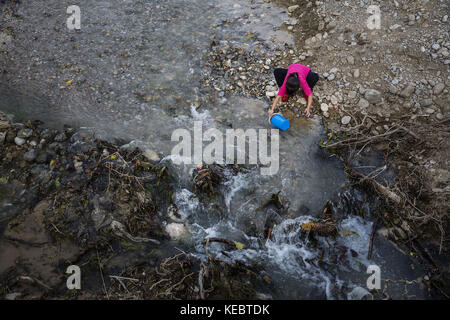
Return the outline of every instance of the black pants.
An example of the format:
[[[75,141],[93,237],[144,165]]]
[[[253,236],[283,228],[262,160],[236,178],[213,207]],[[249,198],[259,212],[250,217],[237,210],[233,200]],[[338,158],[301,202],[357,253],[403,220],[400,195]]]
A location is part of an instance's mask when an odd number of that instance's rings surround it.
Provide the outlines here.
[[[283,68],[277,68],[274,70],[274,74],[277,85],[280,87],[282,86],[287,75],[288,70]],[[314,85],[315,86],[319,79],[319,75],[317,73],[310,71],[307,76],[306,79],[307,83],[311,90],[313,90]]]

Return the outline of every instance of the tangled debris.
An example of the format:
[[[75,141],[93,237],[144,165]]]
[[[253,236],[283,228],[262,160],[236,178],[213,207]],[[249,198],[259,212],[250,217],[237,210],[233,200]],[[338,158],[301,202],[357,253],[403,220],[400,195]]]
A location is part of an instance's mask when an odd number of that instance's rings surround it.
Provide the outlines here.
[[[193,180],[196,188],[202,192],[209,194],[213,194],[217,189],[224,177],[223,172],[223,167],[219,165],[215,164],[213,165],[205,165],[201,167],[196,168],[193,172]]]
[[[204,264],[183,252],[169,258],[161,259],[158,247],[168,238],[160,221],[160,212],[165,212],[172,204],[172,179],[168,168],[146,158],[140,150],[96,139],[93,131],[87,128],[78,130],[68,127],[61,131],[45,128],[38,122],[12,123],[0,112],[0,206],[9,210],[2,210],[1,223],[5,225],[5,236],[0,241],[0,254],[20,254],[19,262],[10,261],[2,256],[0,266],[1,296],[17,299],[41,298],[102,299],[199,299],[220,298],[232,299],[255,298],[255,291],[245,269],[211,260]],[[66,281],[64,268],[66,264],[82,265],[82,272],[92,276],[88,286],[83,292],[68,292],[66,297],[61,297],[60,288]],[[201,190],[211,191],[211,187],[217,188],[223,177],[220,166],[208,166],[199,172],[198,180]],[[120,263],[122,256],[144,254],[147,262],[142,264],[142,259]],[[242,248],[240,243],[236,242],[234,247]],[[13,201],[11,205],[4,200]],[[60,258],[65,259],[62,266]]]
[[[118,299],[198,299],[252,299],[256,298],[256,293],[249,280],[249,276],[244,272],[235,267],[229,265],[216,262],[203,263],[196,260],[183,251],[171,257],[165,259],[158,268],[150,268],[144,264],[128,268],[118,276],[115,276],[108,293],[111,298]]]

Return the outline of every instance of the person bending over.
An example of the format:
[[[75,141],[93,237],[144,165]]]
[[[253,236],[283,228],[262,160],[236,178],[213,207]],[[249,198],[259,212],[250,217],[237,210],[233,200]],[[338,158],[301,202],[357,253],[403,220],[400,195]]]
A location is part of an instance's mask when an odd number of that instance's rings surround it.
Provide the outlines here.
[[[313,95],[312,90],[318,81],[320,76],[316,73],[312,72],[310,68],[304,65],[298,64],[290,64],[288,69],[278,68],[274,70],[275,79],[279,88],[278,94],[273,103],[272,108],[269,112],[269,116],[271,117],[280,99],[285,102],[292,96],[302,91],[307,102],[307,106],[305,110],[306,117],[310,117],[310,112]]]

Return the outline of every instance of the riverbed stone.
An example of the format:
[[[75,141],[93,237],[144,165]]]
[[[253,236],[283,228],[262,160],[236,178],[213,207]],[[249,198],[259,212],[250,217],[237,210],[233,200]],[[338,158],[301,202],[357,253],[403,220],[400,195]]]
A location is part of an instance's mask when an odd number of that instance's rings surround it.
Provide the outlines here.
[[[188,238],[189,234],[189,233],[186,227],[183,223],[170,223],[166,225],[165,230],[170,237],[174,240],[183,240]]]
[[[327,112],[329,107],[328,106],[326,103],[322,103],[320,107],[322,112],[325,112],[323,113]]]
[[[372,89],[366,89],[364,93],[364,96],[367,101],[372,104],[376,104],[381,102],[382,100],[382,94],[378,90]]]
[[[55,136],[54,140],[58,142],[62,142],[66,140],[67,140],[67,135],[63,132]]]
[[[38,154],[38,150],[34,148],[32,148],[26,152],[23,156],[24,160],[29,161],[27,162],[32,162],[37,158]]]
[[[351,99],[352,99],[356,98],[357,94],[357,92],[355,91],[351,91],[348,93],[348,97]]]
[[[28,138],[32,136],[33,132],[33,130],[29,128],[25,128],[20,130],[19,131],[17,135],[17,137],[22,138]]]
[[[367,99],[361,98],[358,103],[358,107],[363,108],[361,109],[365,109],[368,108],[370,104],[369,101],[365,100]]]
[[[432,105],[433,103],[432,99],[423,99],[425,100],[421,100],[419,103],[420,107],[428,107]]]
[[[8,129],[10,127],[10,123],[7,121],[0,121],[0,130],[4,129]]]
[[[343,118],[342,116],[341,123],[344,125],[346,125],[350,123],[351,119],[351,117],[349,116],[344,116]]]
[[[415,90],[415,85],[416,84],[410,83],[400,92],[400,96],[405,98],[409,98]]]
[[[144,152],[144,156],[148,159],[152,161],[159,162],[160,160],[160,158],[156,152],[150,149],[146,149]]]
[[[439,83],[434,87],[433,91],[434,95],[438,95],[442,93],[445,88],[445,84],[443,83]]]
[[[15,136],[14,141],[17,144],[15,145],[21,146],[25,144],[26,140],[22,138],[18,137],[16,137]]]
[[[299,8],[299,5],[292,5],[294,6],[289,6],[288,8],[288,12],[292,13]]]

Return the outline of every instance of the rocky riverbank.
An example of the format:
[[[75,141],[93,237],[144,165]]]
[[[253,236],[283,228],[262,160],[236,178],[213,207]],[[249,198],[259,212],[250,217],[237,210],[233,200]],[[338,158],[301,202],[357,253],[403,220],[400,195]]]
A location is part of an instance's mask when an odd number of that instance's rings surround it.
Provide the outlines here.
[[[290,18],[281,26],[295,37],[296,45],[268,53],[264,49],[247,52],[227,41],[212,41],[210,65],[213,71],[204,83],[218,90],[219,97],[231,92],[267,99],[268,108],[277,90],[271,71],[276,67],[286,67],[292,63],[306,64],[321,75],[321,79],[315,88],[312,115],[322,119],[328,130],[328,141],[324,141],[322,146],[338,155],[348,169],[348,173],[357,183],[361,182],[385,200],[385,214],[381,219],[388,228],[381,232],[413,255],[421,256],[424,263],[430,265],[430,272],[443,281],[438,286],[448,286],[447,258],[449,247],[449,154],[449,68],[449,36],[448,5],[438,1],[397,1],[380,3],[380,29],[370,30],[367,25],[370,15],[367,5],[359,1],[274,1],[284,6]],[[301,117],[307,102],[302,96],[278,107],[290,120]],[[374,153],[384,155],[384,164],[377,166],[368,166],[367,156]],[[393,181],[379,175],[387,169],[397,176]],[[421,248],[421,241],[434,247],[431,251]]]
[[[210,48],[202,65],[201,87],[198,96],[186,102],[178,95],[175,100],[163,94],[167,88],[161,88],[161,95],[146,96],[151,87],[127,89],[130,81],[121,82],[127,95],[101,89],[110,86],[97,72],[94,77],[81,76],[69,84],[61,82],[73,72],[85,72],[77,63],[53,65],[54,57],[43,63],[36,61],[36,78],[47,81],[46,92],[50,94],[54,87],[45,65],[52,65],[62,86],[58,94],[62,97],[75,85],[92,94],[92,98],[108,113],[119,99],[143,104],[126,117],[129,125],[141,114],[151,115],[147,103],[163,104],[169,112],[178,113],[177,105],[207,109],[212,96],[219,101],[233,95],[255,98],[265,101],[268,109],[277,90],[271,71],[276,67],[286,67],[292,63],[307,64],[322,77],[314,91],[313,116],[322,119],[328,135],[322,146],[341,159],[351,179],[384,202],[373,219],[378,221],[377,234],[392,241],[405,253],[425,266],[426,271],[417,282],[436,296],[448,297],[448,149],[448,80],[448,21],[446,4],[438,1],[397,1],[381,4],[381,30],[367,29],[367,5],[359,1],[274,1],[283,6],[288,18],[279,29],[294,36],[295,45],[287,44],[283,48],[271,46],[256,33],[248,33],[239,39],[212,31],[222,24],[229,26],[234,21],[224,19],[211,26]],[[44,298],[266,298],[255,291],[255,282],[270,286],[270,279],[253,266],[239,264],[227,265],[210,257],[208,266],[179,249],[162,250],[171,236],[182,236],[183,230],[173,210],[173,179],[170,169],[159,163],[161,155],[151,150],[137,150],[131,142],[98,140],[91,128],[55,130],[41,126],[39,122],[13,123],[2,114],[0,121],[0,193],[1,217],[4,239],[0,240],[2,296],[9,299]],[[67,292],[65,285],[65,268],[71,264],[83,265],[86,275],[83,293]],[[133,64],[131,57],[140,55],[137,47],[119,54],[123,58],[121,70],[113,70],[107,81],[141,72],[141,67]],[[302,117],[306,102],[301,96],[280,106],[281,112],[293,122]],[[9,31],[2,30],[3,45],[17,53],[15,65],[20,67],[20,51],[15,51]],[[314,229],[331,234],[337,233],[334,225],[306,224],[307,231]],[[77,35],[66,36],[67,51],[77,50],[73,42]],[[382,163],[367,163],[372,154],[382,155]],[[114,50],[97,53],[103,64]],[[111,117],[122,121],[120,108]],[[169,226],[163,223],[167,213],[172,214]],[[356,254],[344,248],[345,253],[335,257]],[[164,14],[172,12],[170,8],[162,7]],[[249,22],[248,16],[234,22]],[[357,206],[349,206],[345,210],[356,210]],[[226,124],[228,119],[215,119]]]
[[[209,264],[204,264],[180,250],[172,257],[164,256],[160,249],[174,234],[173,227],[176,223],[162,225],[167,208],[172,205],[172,178],[167,167],[157,164],[156,155],[148,150],[143,152],[129,144],[97,140],[91,128],[74,129],[68,126],[62,131],[41,127],[39,122],[12,123],[0,112],[0,220],[3,236],[0,242],[0,269],[1,297],[8,299],[74,299],[106,298],[143,299],[254,298],[256,293],[248,280],[239,278],[247,272],[246,267],[224,265],[213,261]],[[67,291],[65,268],[73,264],[80,265],[83,271],[83,291]]]

